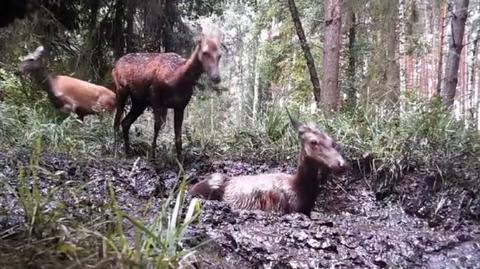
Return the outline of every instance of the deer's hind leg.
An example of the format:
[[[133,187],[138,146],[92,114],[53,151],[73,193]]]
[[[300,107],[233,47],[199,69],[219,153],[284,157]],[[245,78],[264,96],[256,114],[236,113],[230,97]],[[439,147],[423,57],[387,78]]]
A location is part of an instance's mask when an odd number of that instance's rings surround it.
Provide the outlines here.
[[[154,106],[153,110],[154,118],[154,132],[151,150],[151,154],[152,158],[155,158],[155,152],[157,139],[159,132],[164,126],[166,122],[167,111],[167,107],[158,107]]]
[[[122,121],[121,123],[122,125],[122,129],[124,141],[125,152],[127,156],[131,155],[131,149],[129,141],[129,130],[131,126],[142,113],[143,113],[147,106],[143,104],[136,103],[132,101],[132,106],[130,111]]]

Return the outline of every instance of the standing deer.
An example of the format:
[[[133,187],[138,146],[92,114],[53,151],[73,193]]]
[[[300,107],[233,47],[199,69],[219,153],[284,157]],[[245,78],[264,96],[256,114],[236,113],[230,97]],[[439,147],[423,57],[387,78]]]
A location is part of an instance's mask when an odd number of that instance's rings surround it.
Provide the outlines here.
[[[19,68],[21,73],[26,74],[30,74],[46,91],[50,99],[56,108],[65,113],[73,112],[77,114],[80,120],[83,120],[86,115],[93,114],[98,114],[104,112],[112,112],[115,108],[116,98],[115,93],[104,87],[71,77],[53,74],[46,66],[46,61],[43,46],[40,46],[32,53],[26,56]]]
[[[217,173],[210,176],[194,185],[190,190],[191,195],[208,199],[225,201],[237,209],[260,210],[286,214],[294,212],[299,212],[310,216],[319,192],[319,183],[325,180],[331,172],[338,174],[343,172],[346,168],[346,162],[337,150],[334,140],[327,134],[312,126],[301,124],[292,119],[287,109],[288,114],[293,125],[298,132],[300,143],[300,153],[298,159],[298,172],[294,175],[280,173],[230,177]]]
[[[129,129],[132,124],[150,105],[153,109],[154,119],[154,132],[152,146],[152,157],[155,156],[156,141],[160,130],[164,125],[166,120],[167,109],[171,107],[174,111],[174,123],[175,143],[177,156],[181,159],[182,149],[181,131],[185,108],[188,104],[193,93],[193,88],[201,74],[205,72],[214,83],[220,83],[219,62],[221,55],[221,36],[202,36],[188,60],[175,53],[131,53],[120,58],[116,63],[111,74],[116,85],[117,99],[117,110],[114,122],[115,141],[117,141],[117,135],[121,121],[125,151],[128,156],[132,152],[129,143]],[[127,97],[131,99],[132,105],[129,113],[121,120]]]

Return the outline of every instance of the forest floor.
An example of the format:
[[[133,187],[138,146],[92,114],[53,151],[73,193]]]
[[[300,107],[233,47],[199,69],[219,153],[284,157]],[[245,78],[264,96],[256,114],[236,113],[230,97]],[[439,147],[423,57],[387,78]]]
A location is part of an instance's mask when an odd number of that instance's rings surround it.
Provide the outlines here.
[[[324,267],[347,268],[380,268],[389,267],[418,268],[480,268],[480,199],[467,190],[444,187],[433,191],[431,180],[413,171],[405,175],[392,194],[381,198],[370,190],[368,182],[364,177],[353,172],[339,178],[333,178],[323,187],[311,219],[299,214],[279,216],[257,212],[234,211],[222,202],[203,201],[203,212],[200,221],[190,228],[188,244],[207,243],[182,263],[188,268],[320,268]],[[143,158],[78,160],[59,154],[43,154],[40,159],[38,176],[40,188],[45,193],[55,187],[60,188],[54,195],[56,201],[64,201],[63,215],[82,223],[97,222],[105,217],[102,208],[110,204],[107,180],[111,181],[115,192],[117,203],[125,212],[137,218],[148,222],[159,212],[160,205],[177,183],[177,168],[149,161]],[[25,213],[18,198],[9,191],[1,191],[0,196],[0,268],[62,268],[75,263],[71,261],[51,262],[34,247],[30,248],[17,238],[15,231],[25,220]],[[230,175],[251,174],[279,171],[293,173],[296,168],[290,165],[272,164],[261,164],[257,161],[214,160],[204,156],[187,157],[184,164],[185,175],[193,182],[213,172],[223,172]],[[18,189],[18,166],[28,164],[29,152],[22,150],[2,150],[0,154],[0,184]]]

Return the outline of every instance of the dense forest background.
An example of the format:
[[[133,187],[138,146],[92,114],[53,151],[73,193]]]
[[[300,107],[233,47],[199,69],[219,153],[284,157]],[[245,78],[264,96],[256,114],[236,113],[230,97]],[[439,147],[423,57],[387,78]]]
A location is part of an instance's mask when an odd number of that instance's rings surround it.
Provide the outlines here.
[[[314,107],[317,101],[321,110],[336,109],[350,109],[358,105],[385,105],[395,109],[401,108],[406,98],[413,95],[429,101],[439,93],[450,106],[454,101],[454,114],[473,128],[478,128],[479,116],[479,82],[477,69],[478,61],[479,1],[406,0],[402,1],[223,1],[147,1],[119,0],[115,1],[40,1],[40,6],[24,20],[18,20],[0,32],[2,79],[7,79],[21,57],[42,43],[49,53],[51,68],[59,73],[71,74],[79,78],[102,84],[111,84],[110,71],[115,60],[128,52],[176,52],[187,57],[194,47],[196,37],[201,31],[201,25],[214,25],[225,33],[225,56],[222,62],[223,86],[219,90],[227,90],[218,101],[229,108],[223,116],[230,119],[235,126],[254,124],[274,104],[292,101],[305,109]],[[213,86],[205,82],[201,88]],[[3,90],[8,92],[8,84]]]

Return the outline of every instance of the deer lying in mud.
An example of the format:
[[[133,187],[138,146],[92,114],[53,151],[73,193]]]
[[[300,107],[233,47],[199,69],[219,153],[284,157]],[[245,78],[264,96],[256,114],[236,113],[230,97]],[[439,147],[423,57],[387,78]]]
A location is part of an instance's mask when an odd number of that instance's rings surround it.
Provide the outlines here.
[[[132,152],[129,143],[129,129],[132,124],[144,111],[149,106],[153,107],[154,121],[154,132],[152,146],[152,157],[155,156],[156,141],[160,130],[165,123],[168,108],[174,109],[174,123],[175,143],[177,155],[181,159],[182,147],[181,131],[185,108],[188,104],[193,93],[193,88],[202,73],[206,72],[210,79],[215,83],[220,83],[219,62],[221,55],[221,36],[202,36],[188,60],[175,53],[131,53],[120,58],[116,63],[111,75],[115,83],[118,101],[116,114],[114,122],[114,131],[117,135],[121,121],[125,151],[128,156]],[[129,95],[132,103],[130,111],[122,121],[121,119],[126,101]]]
[[[208,199],[225,201],[237,209],[260,210],[286,214],[294,212],[303,213],[310,217],[311,212],[315,204],[316,199],[319,193],[319,183],[324,180],[332,172],[338,174],[343,172],[346,168],[346,162],[337,150],[334,140],[327,134],[312,126],[301,124],[291,118],[287,110],[287,112],[293,125],[298,132],[301,147],[298,159],[298,172],[294,175],[280,173],[230,177],[216,173],[194,185],[190,190],[191,195]]]
[[[30,74],[46,91],[50,99],[53,103],[55,107],[66,113],[76,113],[82,122],[85,116],[91,114],[98,114],[104,112],[110,112],[115,109],[116,97],[114,92],[102,86],[97,85],[78,79],[72,77],[53,74],[46,66],[43,46],[40,46],[32,53],[25,57],[20,66],[20,72],[24,74]]]

